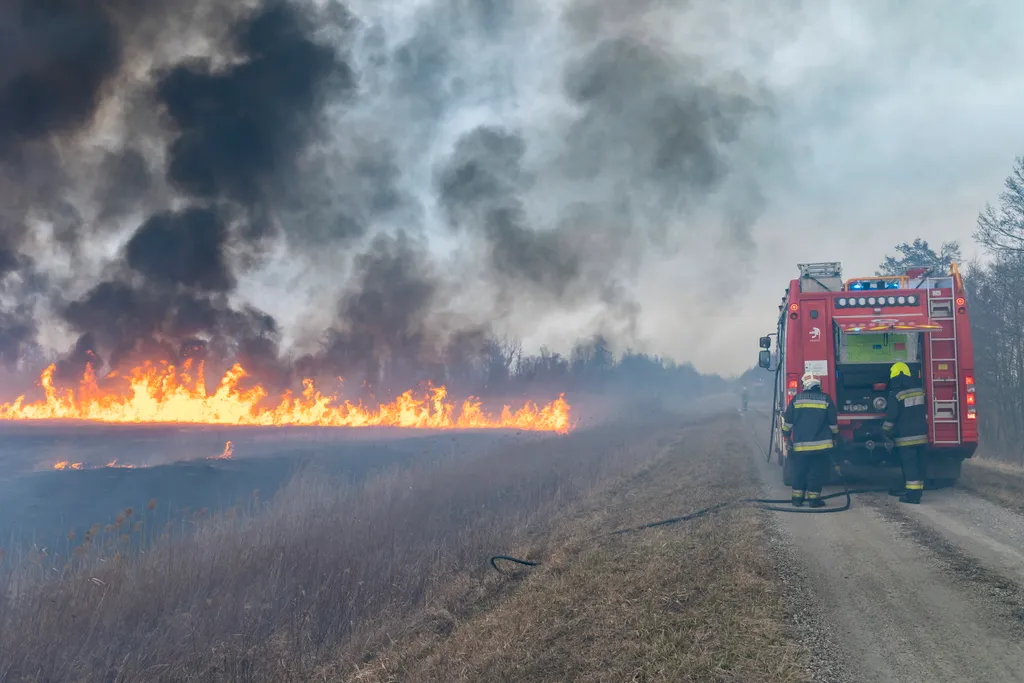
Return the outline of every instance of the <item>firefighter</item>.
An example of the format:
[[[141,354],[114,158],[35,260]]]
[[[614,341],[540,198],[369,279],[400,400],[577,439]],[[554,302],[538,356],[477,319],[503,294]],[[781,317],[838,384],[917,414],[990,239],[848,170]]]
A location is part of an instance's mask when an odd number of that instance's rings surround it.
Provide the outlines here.
[[[749,395],[749,391],[747,386],[743,385],[741,389],[741,396],[742,412],[746,413],[748,409]]]
[[[820,508],[826,504],[821,497],[821,491],[829,470],[831,451],[838,437],[837,410],[830,396],[821,390],[821,381],[809,372],[802,377],[803,390],[794,397],[784,412],[781,431],[791,440],[790,456],[793,464],[792,505],[802,507],[806,499],[811,508]]]
[[[893,441],[901,461],[903,477],[903,489],[891,491],[895,495],[899,495],[901,502],[915,504],[920,503],[924,485],[924,448],[928,443],[925,392],[920,383],[913,378],[907,363],[897,362],[891,366],[887,409],[883,430]]]

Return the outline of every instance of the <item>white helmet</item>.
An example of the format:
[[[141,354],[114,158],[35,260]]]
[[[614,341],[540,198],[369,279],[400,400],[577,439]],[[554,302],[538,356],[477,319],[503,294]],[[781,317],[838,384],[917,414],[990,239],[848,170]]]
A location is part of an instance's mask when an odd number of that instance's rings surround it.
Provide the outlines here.
[[[804,390],[808,390],[814,387],[820,387],[821,383],[820,379],[811,373],[809,372],[803,375],[802,380],[802,385]]]

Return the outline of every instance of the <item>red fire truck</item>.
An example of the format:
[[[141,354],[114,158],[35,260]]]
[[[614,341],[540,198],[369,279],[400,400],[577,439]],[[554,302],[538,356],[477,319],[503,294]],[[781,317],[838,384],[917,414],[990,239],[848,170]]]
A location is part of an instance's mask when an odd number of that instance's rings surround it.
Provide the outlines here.
[[[928,400],[929,444],[926,459],[926,481],[931,486],[948,486],[958,479],[963,459],[973,457],[978,441],[973,351],[963,282],[955,263],[946,272],[936,273],[919,267],[898,276],[843,278],[840,262],[798,264],[800,276],[790,282],[781,301],[777,331],[760,339],[759,367],[775,371],[772,448],[783,471],[784,483],[790,484],[788,445],[781,435],[781,413],[800,387],[801,376],[809,372],[820,378],[823,390],[833,397],[837,407],[841,439],[837,460],[844,470],[899,465],[898,458],[882,431],[890,366],[899,360],[907,363],[914,375],[922,380]]]

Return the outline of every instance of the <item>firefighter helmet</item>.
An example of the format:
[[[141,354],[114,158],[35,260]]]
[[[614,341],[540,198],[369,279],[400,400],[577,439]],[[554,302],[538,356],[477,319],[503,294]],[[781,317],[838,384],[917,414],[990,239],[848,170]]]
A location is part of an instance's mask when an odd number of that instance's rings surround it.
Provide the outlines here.
[[[911,375],[909,367],[905,362],[895,362],[890,369],[890,380],[900,375],[903,375],[909,378]]]
[[[816,386],[820,387],[821,383],[820,379],[813,374],[809,372],[803,375],[802,380],[802,385],[804,390],[808,390]]]

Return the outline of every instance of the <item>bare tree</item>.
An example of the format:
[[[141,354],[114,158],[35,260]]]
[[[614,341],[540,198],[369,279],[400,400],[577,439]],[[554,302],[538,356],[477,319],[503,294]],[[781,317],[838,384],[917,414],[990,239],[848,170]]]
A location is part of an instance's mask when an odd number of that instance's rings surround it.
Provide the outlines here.
[[[1000,194],[998,209],[989,205],[979,215],[973,237],[991,253],[1002,254],[1011,252],[1024,253],[1024,157],[1017,157],[1011,173],[1004,182],[1004,191]]]
[[[971,307],[971,323],[975,349],[975,371],[978,384],[979,425],[986,452],[996,457],[1024,459],[1024,302],[1020,294],[1024,289],[1024,158],[1018,157],[999,197],[999,207],[988,205],[978,218],[975,238],[992,256],[990,263],[973,263],[965,279]]]

